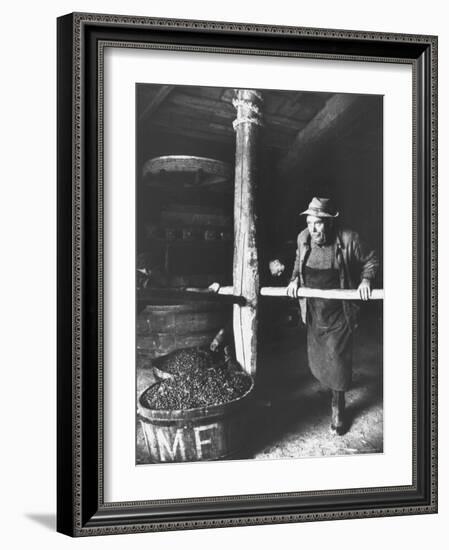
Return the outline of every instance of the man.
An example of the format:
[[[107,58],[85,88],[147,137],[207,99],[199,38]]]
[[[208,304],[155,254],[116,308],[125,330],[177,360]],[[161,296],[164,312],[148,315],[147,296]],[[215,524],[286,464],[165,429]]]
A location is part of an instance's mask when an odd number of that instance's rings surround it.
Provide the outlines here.
[[[367,248],[356,232],[338,227],[335,219],[339,216],[330,199],[314,197],[310,203],[308,209],[300,214],[306,216],[307,227],[298,235],[296,257],[291,280],[287,288],[287,295],[296,299],[300,286],[320,289],[357,288],[362,300],[369,300],[371,293],[371,287],[378,268],[378,262],[375,251]],[[352,362],[353,332],[356,327],[359,307],[354,301],[311,298],[299,298],[302,320],[307,326],[307,346],[309,366],[313,375],[327,388],[332,390],[331,413],[332,411],[331,430],[339,435],[345,433],[347,426],[345,420],[345,393],[350,387],[352,376]]]
[[[276,259],[272,259],[269,263],[269,266],[270,272],[273,277],[277,277],[280,278],[284,274],[285,268],[285,264],[278,258],[274,258]]]

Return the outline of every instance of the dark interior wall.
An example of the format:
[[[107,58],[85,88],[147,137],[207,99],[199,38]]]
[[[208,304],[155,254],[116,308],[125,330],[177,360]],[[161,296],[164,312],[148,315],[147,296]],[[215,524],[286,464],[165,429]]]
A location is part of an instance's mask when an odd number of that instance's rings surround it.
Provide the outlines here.
[[[299,215],[307,206],[313,196],[332,197],[341,213],[338,220],[341,226],[356,230],[367,243],[376,248],[381,259],[383,250],[382,218],[383,204],[382,182],[383,178],[382,159],[382,96],[366,96],[363,100],[363,107],[356,117],[348,117],[317,140],[297,166],[281,178],[274,173],[272,177],[272,183],[264,182],[269,187],[265,191],[265,195],[279,195],[275,198],[276,212],[265,198],[261,215],[273,229],[267,229],[267,233],[274,235],[280,246],[291,250],[295,245],[296,236],[305,226],[305,217]],[[382,285],[382,275],[380,271],[377,284]]]
[[[137,215],[138,223],[137,230],[139,247],[141,248],[142,237],[144,233],[143,224],[150,219],[156,219],[161,210],[171,202],[183,202],[189,204],[203,204],[212,206],[224,206],[232,213],[232,193],[224,197],[220,194],[206,193],[197,193],[193,191],[184,192],[180,189],[172,194],[148,188],[142,176],[143,167],[146,161],[155,157],[170,155],[187,155],[211,158],[227,162],[232,166],[234,165],[235,143],[224,144],[213,141],[207,141],[179,136],[172,132],[167,132],[153,127],[148,120],[148,124],[141,127],[137,137],[136,179],[137,183]]]
[[[305,219],[298,214],[307,207],[313,196],[329,196],[334,199],[341,213],[339,222],[356,230],[382,255],[382,96],[361,96],[357,110],[342,119],[331,129],[327,131],[309,147],[299,163],[281,177],[278,169],[279,163],[288,151],[266,145],[270,140],[266,129],[261,130],[259,138],[259,152],[257,186],[257,194],[259,253],[262,279],[265,284],[271,282],[268,272],[268,261],[271,257],[281,253],[289,260],[288,271],[292,268],[297,233],[305,227]],[[235,141],[233,137],[220,141],[213,139],[200,139],[176,134],[176,118],[169,130],[152,125],[151,117],[137,123],[136,175],[137,189],[137,230],[138,252],[145,249],[144,223],[156,217],[171,202],[195,203],[224,208],[229,216],[233,215],[233,194],[183,192],[179,191],[172,195],[147,188],[142,177],[143,164],[150,158],[165,155],[191,155],[208,157],[227,162],[233,167],[235,163]],[[143,111],[137,88],[137,115]],[[269,93],[281,96],[286,92],[278,91]],[[377,285],[382,286],[381,273]]]
[[[233,166],[235,161],[235,145],[233,141],[223,143],[215,140],[198,139],[185,136],[176,132],[176,118],[171,128],[163,128],[154,124],[151,115],[140,117],[144,112],[146,105],[144,90],[153,86],[148,84],[142,85],[137,84],[136,89],[136,192],[137,226],[137,243],[138,251],[144,251],[146,246],[144,224],[150,220],[157,221],[160,212],[172,202],[179,202],[189,204],[201,204],[210,205],[211,207],[224,205],[232,212],[232,195],[225,197],[219,194],[188,192],[179,189],[173,193],[148,187],[143,177],[143,169],[145,162],[156,157],[168,155],[179,155],[196,156],[210,158],[226,162]],[[153,85],[156,90],[160,88],[159,84]]]
[[[217,274],[215,280],[219,280],[224,284],[230,284],[232,280],[232,233],[229,241],[205,242],[199,235],[190,241],[185,241],[177,227],[177,237],[169,243],[164,237],[164,225],[161,221],[161,214],[170,210],[176,205],[182,205],[194,212],[217,212],[232,219],[233,215],[233,194],[232,179],[229,183],[228,192],[218,192],[186,188],[181,185],[156,187],[148,185],[148,179],[143,178],[143,169],[146,162],[156,157],[174,155],[204,157],[226,162],[233,168],[235,160],[235,144],[233,139],[202,139],[177,133],[176,116],[169,128],[156,125],[151,115],[139,118],[146,104],[138,84],[137,89],[136,172],[137,254],[147,254],[156,267],[164,269],[165,284],[172,286],[203,286],[210,284],[212,275]],[[148,226],[158,226],[158,236],[154,239],[148,237]],[[186,228],[190,225],[184,222]]]

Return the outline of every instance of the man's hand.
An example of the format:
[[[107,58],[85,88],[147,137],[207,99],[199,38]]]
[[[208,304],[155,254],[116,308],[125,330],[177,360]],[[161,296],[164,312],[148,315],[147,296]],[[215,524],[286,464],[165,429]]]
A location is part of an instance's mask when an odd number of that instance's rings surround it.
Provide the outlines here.
[[[218,282],[214,282],[208,286],[208,290],[211,292],[215,293],[219,293],[218,292],[220,288],[220,284]]]
[[[359,293],[362,300],[365,301],[369,300],[371,295],[371,284],[369,280],[367,279],[363,279],[358,288]]]
[[[298,279],[293,279],[295,280],[291,281],[287,287],[286,292],[289,297],[293,298],[297,298],[298,288]]]

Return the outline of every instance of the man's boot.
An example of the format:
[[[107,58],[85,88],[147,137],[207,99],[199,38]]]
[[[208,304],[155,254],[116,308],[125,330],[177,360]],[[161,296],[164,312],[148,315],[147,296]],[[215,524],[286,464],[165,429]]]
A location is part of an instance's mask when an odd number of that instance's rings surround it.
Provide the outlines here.
[[[332,411],[331,424],[331,431],[340,435],[344,434],[345,430],[345,392],[343,391],[332,390],[332,398],[331,407]]]

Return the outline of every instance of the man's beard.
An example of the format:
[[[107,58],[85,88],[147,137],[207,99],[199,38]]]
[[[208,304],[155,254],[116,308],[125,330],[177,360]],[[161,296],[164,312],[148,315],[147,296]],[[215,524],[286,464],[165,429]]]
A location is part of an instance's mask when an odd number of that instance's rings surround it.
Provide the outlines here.
[[[312,241],[319,246],[321,246],[325,245],[328,241],[328,236],[326,232],[319,232],[321,233],[311,235]]]
[[[323,246],[328,244],[332,242],[335,237],[335,230],[334,226],[330,224],[328,226],[326,223],[324,230],[318,233],[312,234],[311,232],[311,238],[314,243],[319,246]]]

